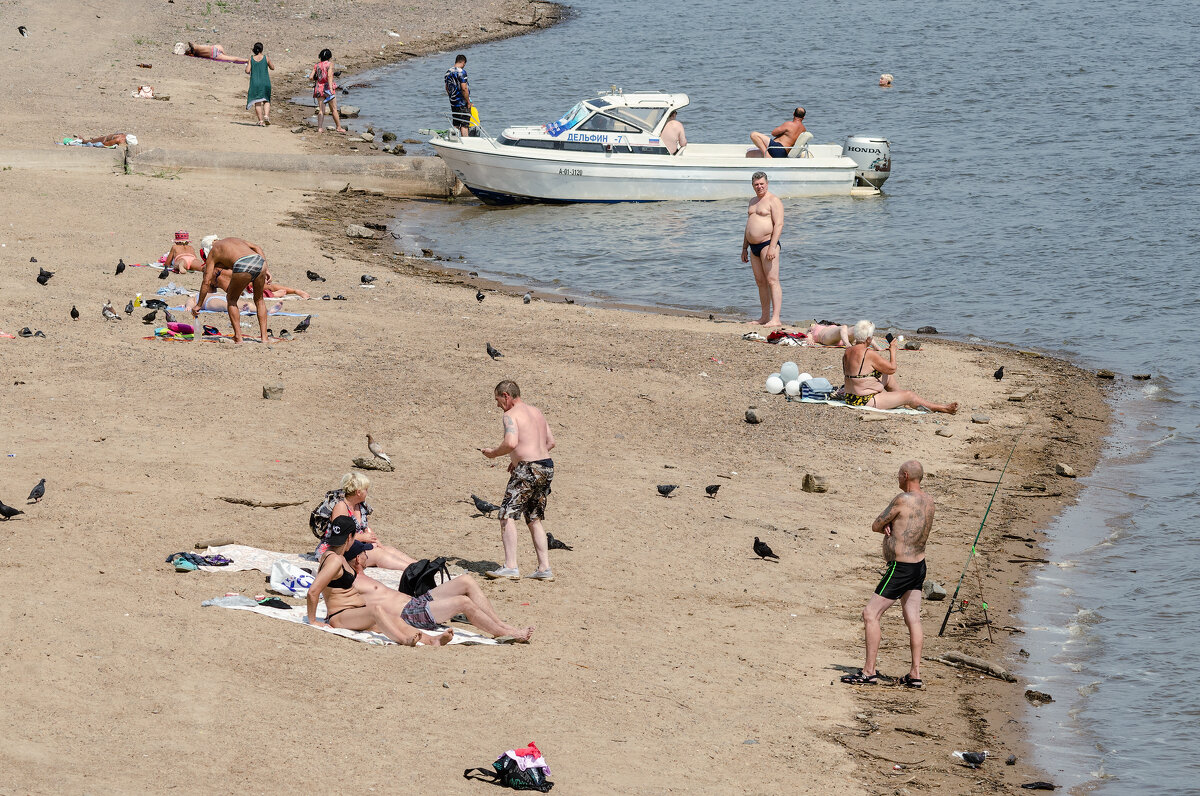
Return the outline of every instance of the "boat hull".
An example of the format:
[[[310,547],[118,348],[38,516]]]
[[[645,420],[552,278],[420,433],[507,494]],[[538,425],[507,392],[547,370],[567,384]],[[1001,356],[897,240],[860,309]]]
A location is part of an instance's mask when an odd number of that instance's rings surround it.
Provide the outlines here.
[[[487,138],[467,138],[456,141],[434,138],[431,145],[468,189],[487,204],[607,202],[703,201],[745,198],[751,194],[751,175],[760,170],[767,173],[772,193],[781,197],[850,195],[855,182],[856,161],[842,156],[838,145],[813,146],[814,156],[783,159],[746,159],[744,146],[691,145],[679,156],[625,154],[618,152],[582,153],[499,145]]]

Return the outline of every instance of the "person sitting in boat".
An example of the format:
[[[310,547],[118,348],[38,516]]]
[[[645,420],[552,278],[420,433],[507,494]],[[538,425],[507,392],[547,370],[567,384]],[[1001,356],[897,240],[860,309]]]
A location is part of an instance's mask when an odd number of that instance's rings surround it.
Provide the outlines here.
[[[748,151],[746,157],[751,158],[758,157],[787,158],[792,147],[800,135],[807,131],[803,122],[806,113],[804,107],[797,107],[791,120],[774,129],[769,136],[759,132],[752,132],[750,136],[756,148]]]
[[[677,111],[672,110],[668,116],[668,120],[662,131],[660,136],[662,145],[668,149],[669,153],[673,155],[683,148],[687,145],[687,141],[683,125],[677,118]]]
[[[891,409],[899,407],[922,408],[935,412],[955,414],[959,405],[955,402],[944,404],[932,403],[920,397],[914,392],[900,389],[897,380],[897,356],[899,337],[893,337],[889,344],[889,355],[887,359],[869,348],[875,329],[874,324],[868,320],[860,320],[853,328],[851,334],[853,344],[845,350],[842,360],[845,382],[842,397],[847,405],[880,409]]]

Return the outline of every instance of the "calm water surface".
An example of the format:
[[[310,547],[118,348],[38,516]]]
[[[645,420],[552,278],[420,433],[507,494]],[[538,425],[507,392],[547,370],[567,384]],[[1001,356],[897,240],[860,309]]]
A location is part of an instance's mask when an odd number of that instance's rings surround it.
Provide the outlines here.
[[[1058,701],[1028,716],[1039,762],[1062,784],[1110,793],[1196,794],[1200,683],[1200,503],[1198,499],[1200,355],[1190,339],[1200,313],[1200,227],[1195,206],[1200,98],[1194,80],[1200,37],[1194,3],[1060,0],[1037,3],[809,3],[792,15],[738,2],[650,3],[632,0],[592,0],[556,29],[467,50],[473,95],[488,129],[553,120],[579,99],[611,85],[687,92],[693,104],[680,114],[694,142],[747,141],[749,129],[770,130],[803,103],[816,142],[839,141],[857,132],[886,135],[893,143],[894,174],[881,199],[787,199],[782,264],[785,318],[836,317],[910,328],[933,322],[941,330],[1055,352],[1086,366],[1156,374],[1153,382],[1133,384],[1115,400],[1119,418],[1104,463],[1088,481],[1080,501],[1052,523],[1049,551],[1054,564],[1039,574],[1022,610],[1030,659],[1021,672]],[[489,209],[466,202],[417,208],[396,224],[488,276],[546,288],[662,305],[758,314],[755,288],[739,258],[744,202]],[[449,124],[441,79],[452,53],[373,73],[350,94],[371,122],[404,137]],[[874,85],[881,71],[897,76],[892,90]]]

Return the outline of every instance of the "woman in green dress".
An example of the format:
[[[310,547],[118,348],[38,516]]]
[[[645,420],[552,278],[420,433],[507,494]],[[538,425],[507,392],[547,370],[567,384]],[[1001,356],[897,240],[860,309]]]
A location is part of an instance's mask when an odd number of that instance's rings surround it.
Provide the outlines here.
[[[247,99],[247,109],[254,109],[258,119],[258,126],[270,126],[270,115],[271,84],[268,69],[273,70],[274,66],[270,60],[264,53],[264,45],[259,41],[253,45],[253,56],[247,63],[245,71],[250,77]]]

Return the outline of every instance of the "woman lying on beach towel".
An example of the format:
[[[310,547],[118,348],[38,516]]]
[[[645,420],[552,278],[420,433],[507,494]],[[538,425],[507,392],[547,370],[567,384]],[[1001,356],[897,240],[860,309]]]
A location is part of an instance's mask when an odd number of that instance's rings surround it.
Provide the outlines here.
[[[890,359],[885,359],[879,354],[871,350],[869,345],[875,330],[874,324],[866,320],[861,320],[853,327],[852,336],[854,343],[844,351],[842,363],[845,378],[844,397],[847,404],[853,406],[867,406],[879,409],[891,409],[899,407],[924,408],[934,412],[955,414],[959,405],[955,402],[946,404],[931,403],[911,391],[899,389],[897,377],[897,365],[898,337],[892,339],[889,346]]]
[[[226,55],[222,44],[204,45],[196,45],[189,41],[184,52],[185,55],[217,61],[244,64],[248,63],[247,59],[238,58],[233,56]]]
[[[453,631],[447,630],[439,636],[431,637],[417,630],[434,630],[457,614],[464,613],[471,624],[495,637],[509,637],[518,642],[529,643],[534,627],[518,629],[500,619],[474,579],[465,574],[443,583],[426,593],[412,597],[393,590],[363,573],[362,556],[355,558],[348,564],[345,555],[350,548],[357,527],[351,518],[344,516],[330,522],[329,549],[322,556],[319,570],[308,592],[308,621],[312,625],[380,632],[400,644],[415,646],[418,642],[439,646],[447,644],[453,636]],[[325,596],[327,616],[325,623],[315,618],[318,596]]]
[[[815,321],[809,328],[807,334],[811,343],[828,346],[850,347],[851,343],[849,339],[850,326],[825,320]],[[874,351],[883,349],[873,337],[869,342]]]

